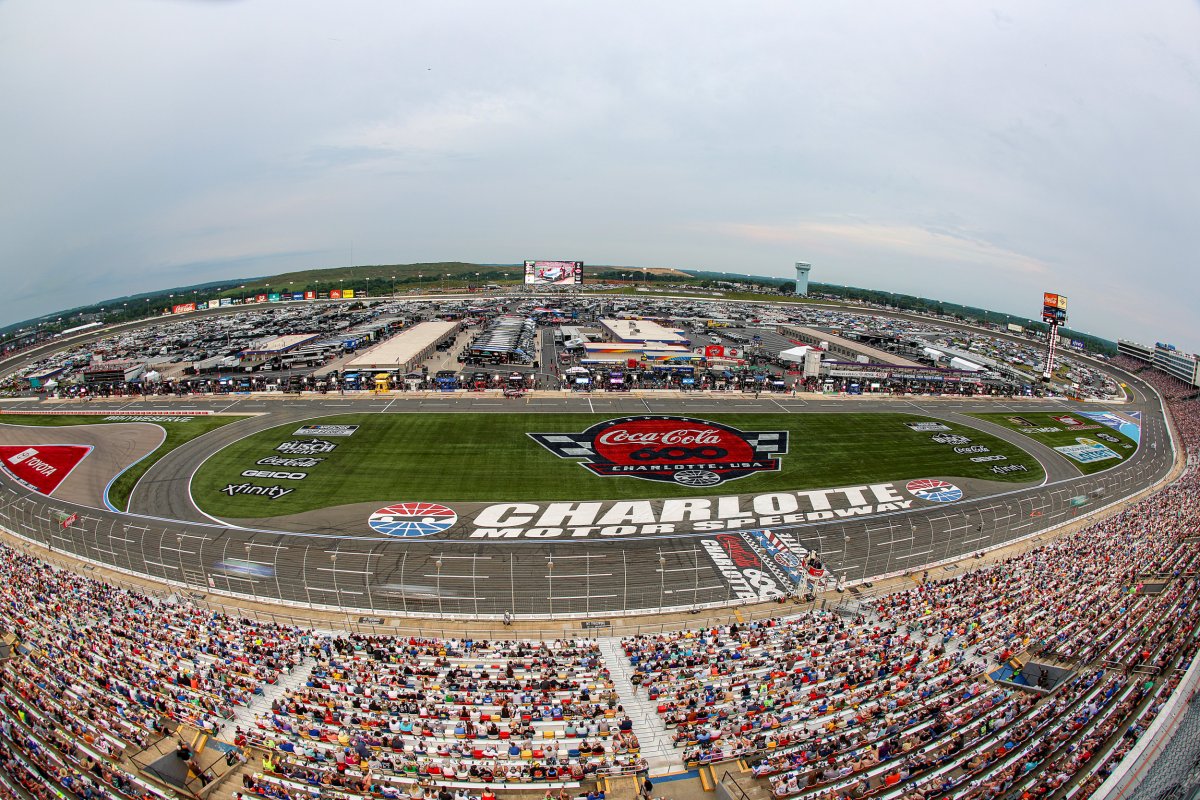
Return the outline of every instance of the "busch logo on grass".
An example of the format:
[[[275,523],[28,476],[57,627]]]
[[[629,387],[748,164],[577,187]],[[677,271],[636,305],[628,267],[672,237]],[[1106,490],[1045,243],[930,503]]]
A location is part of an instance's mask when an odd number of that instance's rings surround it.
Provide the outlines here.
[[[759,472],[780,470],[779,456],[787,452],[788,435],[786,431],[745,432],[714,422],[674,416],[643,416],[609,420],[594,425],[581,433],[529,433],[532,439],[562,458],[584,458],[582,466],[601,477],[630,477],[695,486],[711,486]]]
[[[324,440],[314,438],[309,440],[293,440],[284,442],[277,446],[274,450],[288,455],[307,456],[332,452],[338,445]]]

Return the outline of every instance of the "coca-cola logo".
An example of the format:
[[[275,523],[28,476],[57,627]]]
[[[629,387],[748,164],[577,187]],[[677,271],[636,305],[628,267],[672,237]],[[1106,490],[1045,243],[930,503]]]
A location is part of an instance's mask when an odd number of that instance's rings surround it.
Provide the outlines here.
[[[715,422],[672,416],[645,416],[610,420],[596,424],[579,434],[563,433],[528,434],[537,442],[560,457],[585,459],[581,464],[595,474],[607,477],[633,477],[701,487],[714,485],[762,471],[776,471],[781,467],[778,457],[787,451],[787,431],[745,432]]]
[[[720,432],[715,430],[680,428],[663,432],[636,432],[623,429],[608,431],[597,439],[602,444],[649,443],[676,444],[719,444],[721,440]]]

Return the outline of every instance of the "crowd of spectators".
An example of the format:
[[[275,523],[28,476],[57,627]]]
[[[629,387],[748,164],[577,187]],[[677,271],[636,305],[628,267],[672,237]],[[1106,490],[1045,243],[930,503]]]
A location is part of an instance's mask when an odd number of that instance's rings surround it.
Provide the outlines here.
[[[573,788],[594,775],[645,768],[639,743],[593,640],[562,640],[552,642],[449,640],[353,636],[322,641],[315,667],[304,687],[286,692],[245,736],[273,753],[255,782],[335,786],[396,797],[432,780],[468,794],[469,787],[543,785]]]
[[[794,619],[624,639],[638,689],[648,693],[690,765],[750,756],[777,797],[807,796],[836,800],[878,793],[887,796],[1045,796],[1077,778],[1093,790],[1148,726],[1197,649],[1196,629],[1200,619],[1200,548],[1188,540],[1200,536],[1200,476],[1193,469],[1173,485],[1115,515],[999,563],[946,580],[930,581],[876,600],[852,620],[822,610]],[[1077,676],[1048,697],[987,682],[987,676],[1019,656],[1067,665]],[[1200,402],[1170,402],[1180,439],[1193,452],[1200,448]]]
[[[4,713],[4,741],[12,763],[20,762],[41,776],[40,780],[73,789],[79,797],[139,797],[129,776],[114,767],[122,758],[162,738],[183,722],[216,735],[228,723],[236,706],[246,705],[261,688],[298,664],[309,635],[291,628],[233,618],[198,608],[184,600],[162,601],[59,568],[0,544],[0,633],[16,637],[21,651],[0,670],[0,706]]]

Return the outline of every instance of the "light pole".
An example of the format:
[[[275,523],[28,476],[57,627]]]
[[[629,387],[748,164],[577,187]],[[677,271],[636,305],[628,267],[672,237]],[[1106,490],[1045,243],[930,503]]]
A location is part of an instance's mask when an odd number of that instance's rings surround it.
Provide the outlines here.
[[[553,580],[552,580],[554,564],[551,556],[547,563],[547,577],[549,588],[549,602],[550,616],[552,619],[554,614],[553,605]]]
[[[442,613],[442,607],[443,603],[441,590],[440,587],[440,579],[443,562],[440,554],[435,563],[437,574],[437,578],[436,589],[438,601],[439,617]]]
[[[395,297],[395,282],[396,276],[392,274],[391,279],[391,295],[394,300]]]
[[[660,600],[658,606],[660,610],[663,606],[665,591],[665,582],[666,560],[665,556],[660,549],[658,553],[658,558],[660,577]]]

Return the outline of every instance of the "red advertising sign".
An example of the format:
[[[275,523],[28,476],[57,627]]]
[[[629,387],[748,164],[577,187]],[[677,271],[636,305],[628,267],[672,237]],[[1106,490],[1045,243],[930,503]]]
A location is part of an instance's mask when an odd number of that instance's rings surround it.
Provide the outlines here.
[[[34,446],[4,445],[0,447],[0,465],[18,479],[42,494],[51,495],[71,472],[93,449],[88,445],[38,445]]]
[[[259,303],[264,303],[268,301],[268,294],[256,294],[255,301]]]
[[[316,298],[316,292],[310,290],[304,292],[304,299],[311,300]]]
[[[711,359],[712,358],[721,358],[725,356],[725,350],[724,346],[712,344],[705,346],[704,352],[705,358]]]
[[[177,314],[197,311],[197,304],[193,302],[194,303],[177,304],[172,307],[172,313]]]
[[[341,290],[330,290],[330,299],[341,299],[342,295]]]

